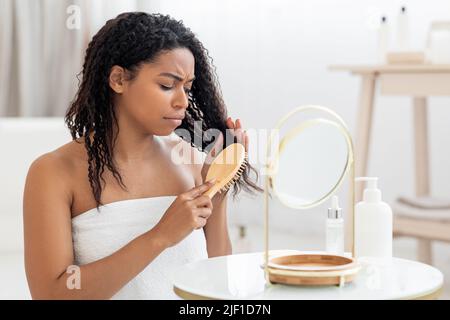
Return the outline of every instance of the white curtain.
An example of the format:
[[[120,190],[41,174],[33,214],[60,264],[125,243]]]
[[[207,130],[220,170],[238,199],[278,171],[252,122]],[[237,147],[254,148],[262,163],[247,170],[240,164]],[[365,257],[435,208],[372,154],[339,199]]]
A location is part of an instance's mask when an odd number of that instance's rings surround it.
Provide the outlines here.
[[[124,11],[151,11],[151,1],[139,0],[98,0],[94,1],[84,0],[0,0],[0,116],[60,116],[64,114],[73,98],[78,87],[77,75],[81,70],[86,47],[91,38],[106,21]],[[80,21],[80,28],[73,28],[74,24],[67,26],[68,19]],[[77,12],[73,11],[74,5]],[[77,17],[73,16],[79,13]]]
[[[13,88],[10,83],[16,81],[12,76],[11,70],[15,62],[12,58],[13,46],[13,34],[12,30],[13,20],[13,1],[5,0],[0,2],[0,117],[3,113],[5,115],[13,113],[10,106],[15,101],[10,101],[16,94],[12,92]]]

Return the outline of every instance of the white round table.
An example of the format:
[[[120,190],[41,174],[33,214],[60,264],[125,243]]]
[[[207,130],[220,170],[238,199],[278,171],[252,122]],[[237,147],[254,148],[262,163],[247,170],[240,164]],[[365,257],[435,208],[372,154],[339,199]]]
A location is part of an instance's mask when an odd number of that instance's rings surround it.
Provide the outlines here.
[[[296,299],[315,299],[320,300],[335,299],[435,299],[441,294],[443,283],[443,274],[436,268],[419,262],[396,258],[381,262],[377,260],[359,259],[361,268],[354,281],[341,287],[337,286],[293,286],[278,284],[267,284],[262,266],[264,261],[264,252],[241,254],[211,258],[191,263],[178,268],[173,277],[174,292],[182,298],[187,299],[281,299],[285,300]],[[299,251],[289,251],[270,251],[270,257],[285,254],[299,253]]]

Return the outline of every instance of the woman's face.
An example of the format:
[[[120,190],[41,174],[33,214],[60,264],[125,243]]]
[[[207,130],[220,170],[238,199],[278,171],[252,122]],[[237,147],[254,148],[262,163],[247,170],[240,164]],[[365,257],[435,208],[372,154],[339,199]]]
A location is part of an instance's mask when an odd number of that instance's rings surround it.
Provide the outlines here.
[[[146,134],[150,134],[163,136],[171,134],[180,124],[185,115],[186,108],[188,107],[188,94],[191,88],[194,77],[194,70],[195,62],[194,57],[188,49],[184,48],[178,48],[159,54],[154,62],[144,64],[139,68],[135,77],[131,80],[122,82],[122,87],[119,93],[113,88],[117,93],[115,102],[117,118],[124,117],[130,122],[130,125]],[[123,119],[118,119],[120,123]]]

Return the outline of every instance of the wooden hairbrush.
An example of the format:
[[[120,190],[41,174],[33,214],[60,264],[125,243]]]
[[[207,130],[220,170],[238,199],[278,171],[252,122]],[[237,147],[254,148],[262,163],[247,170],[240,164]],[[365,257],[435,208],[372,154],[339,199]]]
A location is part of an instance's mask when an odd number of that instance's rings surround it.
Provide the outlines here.
[[[206,177],[206,182],[214,179],[216,180],[213,186],[207,191],[203,193],[211,198],[218,192],[220,193],[228,191],[233,184],[240,178],[248,164],[247,154],[243,145],[239,143],[233,143],[221,151],[213,161],[208,170]]]

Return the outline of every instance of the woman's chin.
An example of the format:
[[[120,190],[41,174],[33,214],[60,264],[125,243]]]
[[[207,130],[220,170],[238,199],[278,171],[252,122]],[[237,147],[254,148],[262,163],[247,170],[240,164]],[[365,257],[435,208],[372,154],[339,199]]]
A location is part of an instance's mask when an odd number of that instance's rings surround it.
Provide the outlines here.
[[[158,125],[152,124],[154,125],[146,125],[146,126],[145,130],[149,133],[159,136],[166,136],[170,135],[181,125],[181,121],[169,121],[165,120],[161,123],[158,123]]]
[[[173,127],[168,127],[170,128],[165,127],[167,128],[160,128],[153,133],[154,135],[161,136],[167,136],[172,134],[175,130]]]
[[[164,119],[163,125],[159,126],[157,129],[155,134],[161,136],[166,136],[171,134],[181,125],[181,121],[179,120]]]

